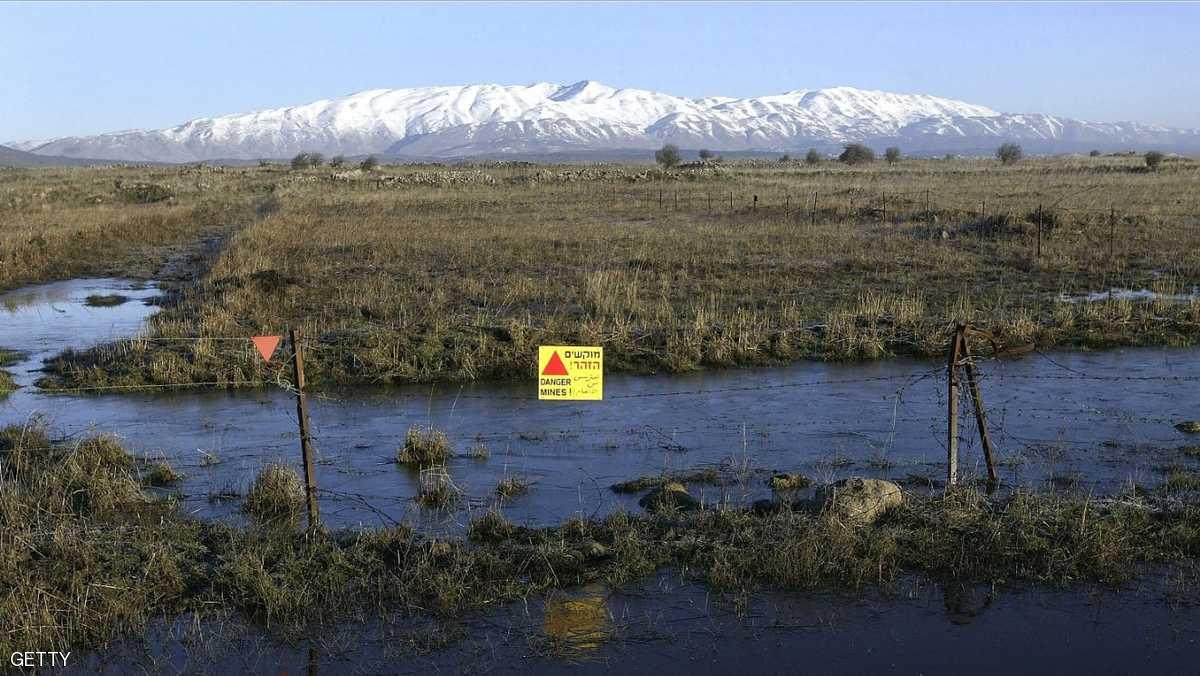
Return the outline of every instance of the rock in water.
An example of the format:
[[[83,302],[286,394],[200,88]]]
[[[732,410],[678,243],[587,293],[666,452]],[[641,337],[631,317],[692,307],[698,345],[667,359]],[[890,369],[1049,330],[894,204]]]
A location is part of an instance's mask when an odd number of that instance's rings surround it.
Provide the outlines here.
[[[883,513],[892,508],[900,506],[903,502],[903,494],[900,486],[893,482],[875,479],[849,478],[822,487],[816,492],[815,500],[822,512],[850,525],[861,526],[873,524]]]
[[[1181,432],[1192,434],[1200,433],[1200,421],[1184,421],[1175,425],[1175,428]]]
[[[698,500],[689,494],[687,490],[680,482],[669,482],[651,491],[639,501],[639,505],[649,511],[657,511],[667,509],[691,510],[699,508],[700,504]]]

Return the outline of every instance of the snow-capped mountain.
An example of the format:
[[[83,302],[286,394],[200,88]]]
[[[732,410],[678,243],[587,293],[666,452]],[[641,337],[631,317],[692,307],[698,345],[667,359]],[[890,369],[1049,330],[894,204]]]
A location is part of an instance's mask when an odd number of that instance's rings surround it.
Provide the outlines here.
[[[852,142],[898,145],[907,152],[990,149],[1000,140],[1022,141],[1030,151],[1151,147],[1188,150],[1200,147],[1200,132],[1132,123],[1090,123],[1039,114],[1006,114],[978,105],[926,95],[899,94],[842,87],[797,91],[752,98],[686,98],[640,89],[618,89],[589,80],[566,86],[544,83],[521,86],[475,85],[372,90],[298,106],[193,120],[170,129],[122,131],[93,136],[7,143],[14,148],[39,154],[81,158],[176,162],[229,159],[287,158],[304,151],[349,155],[377,154],[436,158],[648,149],[670,142],[687,149],[707,148],[716,151],[793,151]]]

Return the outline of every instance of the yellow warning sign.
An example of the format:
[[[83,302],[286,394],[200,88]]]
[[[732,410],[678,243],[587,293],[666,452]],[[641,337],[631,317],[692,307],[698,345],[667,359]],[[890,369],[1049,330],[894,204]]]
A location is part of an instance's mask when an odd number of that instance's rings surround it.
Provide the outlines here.
[[[603,348],[583,346],[539,346],[538,375],[538,398],[544,400],[601,400],[603,396]]]

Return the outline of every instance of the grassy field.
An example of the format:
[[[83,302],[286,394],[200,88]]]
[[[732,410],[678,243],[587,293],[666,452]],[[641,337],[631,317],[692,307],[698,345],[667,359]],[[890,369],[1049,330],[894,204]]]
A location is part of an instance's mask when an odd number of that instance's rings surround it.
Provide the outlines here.
[[[200,238],[229,233],[218,256],[199,267],[152,323],[149,339],[64,357],[56,366],[57,384],[98,385],[189,382],[252,383],[273,378],[247,344],[159,338],[236,337],[302,328],[309,341],[309,380],[350,383],[521,378],[532,373],[538,343],[603,344],[609,371],[666,372],[811,359],[846,360],[941,354],[952,323],[966,320],[993,331],[1007,343],[1047,346],[1192,345],[1200,338],[1200,301],[1062,303],[1057,296],[1125,287],[1179,295],[1200,282],[1200,163],[1176,158],[1150,173],[1138,157],[1029,159],[1009,167],[992,160],[914,160],[865,167],[741,162],[662,174],[652,167],[498,165],[389,167],[377,172],[189,167],[0,170],[0,287],[96,273],[150,276]]]
[[[192,519],[185,503],[148,494],[143,486],[170,484],[172,471],[129,455],[113,438],[101,436],[57,444],[37,425],[0,429],[0,627],[0,653],[36,646],[65,646],[82,651],[121,635],[135,635],[153,620],[191,612],[197,623],[236,614],[291,636],[301,636],[306,626],[381,613],[455,621],[467,612],[519,601],[543,592],[597,581],[619,587],[666,568],[736,598],[757,589],[838,590],[889,589],[905,576],[998,586],[1015,583],[1120,585],[1149,567],[1177,571],[1181,594],[1195,589],[1195,560],[1200,551],[1200,512],[1194,487],[1164,486],[1112,498],[1018,493],[994,499],[967,487],[929,496],[912,494],[873,525],[855,528],[828,514],[787,508],[766,515],[729,505],[681,513],[670,509],[635,515],[620,512],[603,519],[573,519],[554,527],[531,529],[510,523],[496,507],[475,514],[465,538],[424,536],[405,526],[349,532],[303,531],[297,525],[299,482],[292,469],[267,466],[244,501],[245,510],[266,519],[243,528]],[[293,486],[281,491],[263,489],[268,484]]]

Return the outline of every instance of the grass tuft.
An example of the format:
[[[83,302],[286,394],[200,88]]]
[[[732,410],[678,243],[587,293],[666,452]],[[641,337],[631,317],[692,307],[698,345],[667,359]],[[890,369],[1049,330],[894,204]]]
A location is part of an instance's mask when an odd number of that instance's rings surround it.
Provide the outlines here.
[[[247,494],[243,507],[244,511],[262,520],[276,520],[296,517],[304,507],[305,497],[304,486],[296,470],[284,464],[274,463],[266,466],[259,473]]]
[[[108,294],[106,295],[94,294],[88,296],[85,300],[85,305],[91,307],[114,307],[128,302],[129,297],[119,294]]]
[[[530,488],[530,483],[524,478],[515,476],[511,476],[503,479],[498,483],[495,491],[498,496],[503,499],[512,498],[527,493]]]
[[[444,465],[447,459],[454,454],[447,436],[443,431],[430,427],[423,427],[418,425],[410,428],[406,434],[404,442],[397,455],[397,463],[425,467]]]

